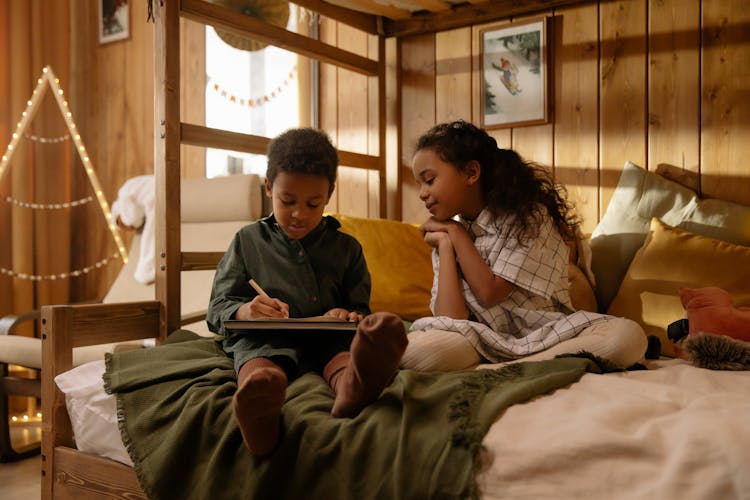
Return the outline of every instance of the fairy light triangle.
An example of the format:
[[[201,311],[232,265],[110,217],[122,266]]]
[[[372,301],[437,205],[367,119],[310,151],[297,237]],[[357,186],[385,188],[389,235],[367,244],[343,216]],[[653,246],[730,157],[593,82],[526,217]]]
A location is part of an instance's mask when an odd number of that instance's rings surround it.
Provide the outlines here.
[[[57,103],[83,165],[90,183],[96,196],[108,227],[118,248],[119,253],[124,263],[128,261],[127,251],[117,227],[112,221],[111,210],[104,196],[102,188],[72,116],[67,103],[63,97],[64,93],[59,84],[59,80],[49,65],[44,67],[41,76],[37,81],[37,85],[27,103],[26,109],[22,112],[22,116],[0,161],[0,182],[3,177],[17,148],[19,142],[37,111],[49,87]]]

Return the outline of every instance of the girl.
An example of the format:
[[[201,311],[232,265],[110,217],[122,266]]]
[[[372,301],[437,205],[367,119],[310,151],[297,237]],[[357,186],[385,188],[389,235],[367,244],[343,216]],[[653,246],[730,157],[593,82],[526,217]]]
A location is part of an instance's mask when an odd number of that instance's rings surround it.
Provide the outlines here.
[[[433,247],[434,280],[431,307],[434,317],[422,318],[413,323],[406,352],[402,360],[402,367],[423,370],[455,370],[473,367],[481,361],[499,362],[523,358],[527,360],[548,359],[560,354],[587,351],[625,367],[642,359],[648,343],[642,328],[631,320],[583,311],[574,311],[568,291],[569,242],[577,237],[578,222],[561,186],[555,185],[546,170],[523,160],[515,151],[498,148],[495,140],[483,130],[463,121],[436,125],[419,139],[413,161],[413,172],[420,189],[418,195],[432,215],[420,228],[426,242]]]

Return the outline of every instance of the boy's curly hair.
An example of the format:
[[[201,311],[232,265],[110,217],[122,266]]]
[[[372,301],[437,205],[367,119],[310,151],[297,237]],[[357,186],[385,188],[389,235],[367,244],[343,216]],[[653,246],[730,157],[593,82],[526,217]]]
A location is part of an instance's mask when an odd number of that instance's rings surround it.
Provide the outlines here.
[[[564,239],[575,238],[576,229],[581,222],[572,204],[568,202],[565,187],[555,183],[549,171],[540,165],[523,160],[517,152],[507,149],[499,149],[495,140],[484,130],[462,120],[435,125],[417,141],[417,150],[431,149],[444,161],[453,165],[461,171],[474,159],[481,165],[480,183],[483,200],[493,214],[516,214],[519,224],[514,232],[519,241],[525,242],[536,237],[540,226],[546,215],[541,207],[545,208]]]
[[[275,138],[269,143],[267,151],[268,156],[266,178],[272,186],[279,172],[317,175],[327,178],[329,182],[329,197],[334,190],[337,174],[338,154],[329,137],[325,132],[312,128],[307,127],[291,129],[286,131]]]

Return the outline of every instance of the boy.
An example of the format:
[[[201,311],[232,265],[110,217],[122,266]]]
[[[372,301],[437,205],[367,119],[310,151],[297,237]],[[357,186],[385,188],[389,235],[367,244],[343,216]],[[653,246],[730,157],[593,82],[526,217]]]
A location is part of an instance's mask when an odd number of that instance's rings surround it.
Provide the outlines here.
[[[339,224],[333,217],[323,217],[323,211],[334,189],[338,159],[336,151],[325,133],[309,128],[288,130],[270,142],[268,150],[268,164],[265,183],[266,194],[272,201],[273,215],[241,228],[217,267],[207,317],[209,330],[227,336],[223,341],[224,350],[233,358],[238,377],[238,387],[233,399],[234,412],[246,445],[254,455],[262,456],[271,452],[279,441],[282,406],[288,381],[306,371],[320,371],[336,394],[331,414],[335,417],[354,417],[366,406],[375,401],[394,376],[407,342],[402,322],[396,315],[385,313],[369,314],[370,278],[360,244],[352,237],[338,231]],[[222,323],[228,319],[245,320],[258,317],[303,317],[324,315],[360,322],[350,347],[340,334],[317,333],[304,336],[229,336]],[[259,293],[247,282],[253,278],[267,294]]]

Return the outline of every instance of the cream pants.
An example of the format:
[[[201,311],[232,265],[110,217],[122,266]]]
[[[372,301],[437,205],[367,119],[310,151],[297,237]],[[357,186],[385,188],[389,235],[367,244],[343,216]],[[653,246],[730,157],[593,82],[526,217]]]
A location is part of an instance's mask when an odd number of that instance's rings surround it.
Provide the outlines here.
[[[543,351],[518,359],[496,364],[482,364],[478,368],[494,368],[518,361],[536,361],[552,359],[558,355],[586,351],[610,361],[622,369],[643,360],[647,345],[647,337],[639,324],[631,320],[623,318],[614,318],[605,322],[600,322],[585,329],[578,336],[561,342]],[[441,330],[412,331],[408,336],[409,343],[402,359],[401,368],[423,371],[453,371],[476,368],[483,359],[466,338],[459,333]]]

